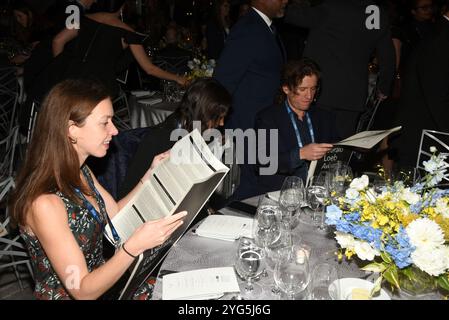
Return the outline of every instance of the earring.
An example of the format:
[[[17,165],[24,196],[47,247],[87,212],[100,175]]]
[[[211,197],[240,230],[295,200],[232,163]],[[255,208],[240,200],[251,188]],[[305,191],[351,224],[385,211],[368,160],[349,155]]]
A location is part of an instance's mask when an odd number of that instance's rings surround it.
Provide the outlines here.
[[[76,138],[74,139],[70,137],[69,136],[69,140],[72,144],[76,144],[77,143],[77,139]]]

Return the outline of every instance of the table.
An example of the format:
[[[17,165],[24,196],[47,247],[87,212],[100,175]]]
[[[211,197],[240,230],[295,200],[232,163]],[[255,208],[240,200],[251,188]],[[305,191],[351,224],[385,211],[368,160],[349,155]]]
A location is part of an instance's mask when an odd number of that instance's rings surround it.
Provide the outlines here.
[[[138,128],[152,126],[156,125],[162,122],[177,109],[178,103],[164,101],[162,93],[158,92],[149,92],[146,96],[131,93],[129,97],[129,105],[131,117],[131,128]]]
[[[231,242],[207,238],[198,236],[193,232],[198,224],[190,229],[173,247],[165,259],[162,263],[160,270],[165,270],[186,271],[205,268],[224,267],[233,267],[238,241]],[[293,231],[293,235],[301,237],[301,242],[306,244],[311,247],[310,260],[310,271],[318,262],[327,262],[336,265],[341,278],[362,278],[372,281],[375,277],[373,274],[362,271],[355,261],[350,262],[344,261],[339,263],[336,256],[337,244],[332,232],[320,232],[312,223],[311,218],[312,210],[306,210],[303,217],[298,225]],[[271,287],[273,283],[273,276],[271,271],[267,270],[269,276],[265,277],[261,276],[257,283],[261,285],[263,289],[260,299],[267,300],[275,300],[280,298],[271,293]],[[153,299],[160,300],[162,296],[162,279],[158,277],[153,295]],[[400,300],[417,299],[404,294],[394,294],[385,287],[382,288],[385,289],[393,300]],[[224,215],[245,216],[249,215],[231,208],[225,208],[219,211]],[[433,300],[443,298],[439,293],[431,294],[420,296],[419,299],[424,300]],[[257,206],[258,196],[244,201],[245,203]],[[234,294],[226,294],[221,299],[228,300],[237,295]],[[238,278],[239,283],[244,282]]]

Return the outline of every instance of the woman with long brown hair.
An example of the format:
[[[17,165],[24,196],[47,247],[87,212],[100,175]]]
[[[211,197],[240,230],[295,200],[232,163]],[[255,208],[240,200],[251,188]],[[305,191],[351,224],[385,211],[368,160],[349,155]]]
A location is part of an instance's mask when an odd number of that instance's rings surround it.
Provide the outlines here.
[[[19,175],[10,208],[13,220],[19,225],[20,231],[30,254],[36,282],[35,296],[40,299],[96,299],[106,292],[124,273],[138,255],[147,249],[155,247],[165,242],[168,238],[181,224],[185,213],[181,213],[162,219],[146,223],[137,229],[129,239],[119,247],[120,240],[114,237],[117,249],[113,257],[105,263],[103,256],[102,234],[107,223],[113,231],[111,219],[131,198],[149,177],[155,166],[163,159],[167,157],[167,153],[155,157],[151,167],[143,176],[139,183],[128,195],[117,203],[101,185],[84,162],[88,156],[105,157],[112,137],[119,133],[112,122],[113,112],[111,100],[102,86],[93,81],[67,80],[55,86],[46,98],[40,111],[32,140],[23,166]]]

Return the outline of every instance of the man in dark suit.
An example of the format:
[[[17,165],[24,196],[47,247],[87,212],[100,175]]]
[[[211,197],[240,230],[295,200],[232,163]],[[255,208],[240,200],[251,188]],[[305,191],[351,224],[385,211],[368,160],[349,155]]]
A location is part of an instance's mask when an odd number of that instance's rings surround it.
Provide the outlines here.
[[[401,134],[397,140],[393,142],[393,146],[398,146],[398,163],[403,166],[415,166],[422,130],[427,129],[445,132],[449,132],[449,8],[449,1],[446,2],[444,13],[436,25],[436,33],[421,44],[411,55],[405,71],[397,123],[403,126]]]
[[[322,91],[317,103],[317,107],[329,110],[335,113],[339,135],[343,138],[352,135],[355,131],[359,116],[364,109],[368,88],[368,64],[372,54],[376,52],[380,69],[378,84],[378,92],[380,97],[385,98],[389,93],[395,70],[395,58],[393,45],[389,29],[388,14],[375,4],[375,0],[323,0],[320,4],[313,6],[303,3],[306,1],[297,1],[288,7],[285,22],[310,29],[309,34],[303,56],[313,59],[320,67],[322,71]]]
[[[258,141],[259,153],[272,161],[275,156],[279,165],[275,175],[264,175],[260,169],[268,165],[258,165],[259,171],[258,184],[261,193],[280,189],[284,180],[288,176],[295,175],[301,177],[305,182],[310,161],[322,159],[333,146],[328,143],[337,141],[335,123],[331,113],[314,107],[310,110],[319,86],[320,72],[318,66],[311,60],[306,58],[301,60],[289,62],[284,68],[281,81],[283,95],[278,104],[266,108],[257,114],[256,123],[256,130],[267,130],[266,141]],[[278,130],[278,147],[275,154],[270,154],[270,139],[268,130]]]
[[[288,0],[251,0],[252,7],[247,14],[239,19],[232,29],[226,41],[224,49],[218,61],[214,76],[231,93],[233,100],[232,111],[226,121],[226,129],[240,129],[245,130],[254,128],[255,115],[259,111],[273,103],[280,84],[281,65],[285,62],[285,52],[280,39],[272,24],[272,19],[282,17]],[[239,163],[246,162],[241,168],[241,183],[235,193],[235,199],[242,199],[255,195],[254,190],[256,179],[253,168],[247,163],[248,155],[248,146],[245,146],[245,155],[237,155]]]

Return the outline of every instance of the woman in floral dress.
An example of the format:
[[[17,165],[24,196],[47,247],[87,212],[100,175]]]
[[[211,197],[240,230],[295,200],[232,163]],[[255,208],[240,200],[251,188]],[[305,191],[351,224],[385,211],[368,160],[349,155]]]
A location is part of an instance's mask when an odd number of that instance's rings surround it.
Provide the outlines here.
[[[45,100],[37,120],[35,131],[16,185],[11,204],[12,218],[17,222],[30,254],[36,280],[35,295],[38,299],[96,299],[100,297],[118,281],[139,254],[146,250],[163,244],[182,223],[185,212],[142,224],[126,242],[119,246],[120,240],[115,232],[114,242],[118,245],[113,257],[105,262],[103,258],[102,234],[105,227],[119,210],[127,203],[149,177],[154,167],[169,154],[161,154],[155,158],[151,167],[143,176],[140,182],[128,195],[117,203],[101,185],[84,162],[88,156],[101,157],[105,156],[111,140],[118,132],[112,121],[113,113],[112,103],[104,88],[95,82],[83,80],[66,80],[53,88]],[[151,285],[145,283],[143,287],[138,289],[138,299],[151,297]]]

